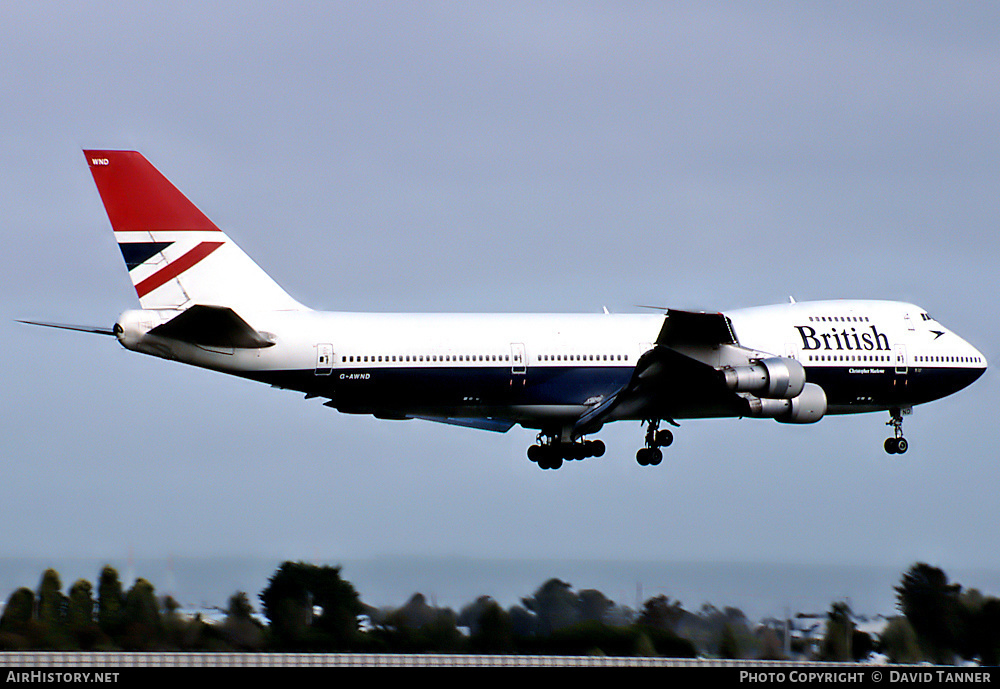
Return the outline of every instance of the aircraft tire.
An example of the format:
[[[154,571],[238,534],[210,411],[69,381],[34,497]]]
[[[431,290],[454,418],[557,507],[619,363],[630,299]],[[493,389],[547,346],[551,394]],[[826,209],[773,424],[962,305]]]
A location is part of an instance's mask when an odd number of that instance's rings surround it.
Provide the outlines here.
[[[903,454],[907,451],[908,447],[908,443],[904,438],[900,438],[896,440],[896,452],[899,454]]]
[[[898,442],[896,438],[887,438],[884,444],[884,448],[887,454],[897,454],[899,451],[898,446]]]
[[[560,449],[556,446],[539,446],[538,459],[537,463],[540,468],[546,470],[553,469],[557,469],[561,467],[563,462],[563,458],[560,454]]]

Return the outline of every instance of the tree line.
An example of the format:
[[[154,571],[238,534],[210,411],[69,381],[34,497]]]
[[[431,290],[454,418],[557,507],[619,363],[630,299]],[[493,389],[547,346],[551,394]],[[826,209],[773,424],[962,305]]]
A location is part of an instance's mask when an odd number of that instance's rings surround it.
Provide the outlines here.
[[[832,603],[819,636],[793,636],[785,623],[752,624],[739,609],[705,605],[693,612],[663,594],[647,599],[638,611],[615,603],[594,589],[576,591],[566,582],[552,578],[508,609],[484,595],[458,610],[432,605],[418,592],[400,607],[377,608],[364,604],[353,585],[341,577],[341,568],[286,561],[277,569],[257,598],[259,613],[245,591],[233,594],[219,620],[185,614],[171,596],[157,597],[152,583],[140,577],[126,591],[116,570],[108,565],[101,570],[96,591],[88,580],[78,579],[65,594],[56,570],[44,571],[37,592],[23,586],[11,593],[0,617],[0,650],[259,651],[531,654],[751,658],[812,658],[824,660],[860,660],[879,652],[894,662],[952,663],[963,660],[995,665],[1000,659],[1000,600],[950,582],[942,570],[923,563],[912,565],[896,587],[898,613],[877,636],[863,632],[846,602]]]

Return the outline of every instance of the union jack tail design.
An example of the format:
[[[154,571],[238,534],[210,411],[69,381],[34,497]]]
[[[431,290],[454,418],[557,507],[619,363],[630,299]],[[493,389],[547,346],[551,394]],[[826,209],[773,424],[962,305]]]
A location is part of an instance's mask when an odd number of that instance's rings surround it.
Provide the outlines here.
[[[297,310],[305,308],[291,297],[152,165],[137,151],[84,150],[85,155],[140,302],[143,309],[185,309],[196,304],[230,307],[239,310]]]

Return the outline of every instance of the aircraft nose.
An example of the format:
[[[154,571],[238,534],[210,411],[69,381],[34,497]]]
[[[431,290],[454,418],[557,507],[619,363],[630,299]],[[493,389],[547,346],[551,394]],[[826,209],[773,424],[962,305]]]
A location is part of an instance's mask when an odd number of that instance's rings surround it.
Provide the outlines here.
[[[970,359],[974,367],[979,367],[980,369],[976,377],[977,378],[983,374],[988,369],[988,362],[986,358],[977,348],[966,342],[966,344],[970,353]]]
[[[965,346],[968,352],[970,357],[973,362],[981,365],[985,368],[988,364],[986,357],[973,345],[962,337],[962,342]]]

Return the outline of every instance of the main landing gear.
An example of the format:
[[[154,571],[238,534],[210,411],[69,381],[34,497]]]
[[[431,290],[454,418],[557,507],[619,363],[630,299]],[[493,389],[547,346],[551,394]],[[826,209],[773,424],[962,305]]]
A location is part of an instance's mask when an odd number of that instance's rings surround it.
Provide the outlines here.
[[[647,429],[645,439],[646,446],[638,450],[636,454],[636,461],[642,466],[653,466],[658,465],[662,461],[663,455],[660,448],[669,446],[673,441],[673,434],[668,429],[658,429],[659,421],[654,419],[647,422]]]
[[[539,433],[536,444],[532,445],[528,448],[527,455],[529,459],[543,469],[557,469],[561,467],[564,460],[580,460],[590,457],[602,457],[606,450],[604,442],[600,440],[586,441],[582,440],[568,441],[563,441],[556,437],[548,436]]]
[[[602,457],[605,453],[605,443],[600,440],[571,439],[571,429],[565,428],[560,435],[553,435],[551,430],[537,434],[536,444],[530,446],[527,451],[528,458],[542,469],[559,469],[564,461],[581,460],[590,457]],[[661,463],[663,456],[661,448],[671,445],[673,441],[673,433],[669,430],[659,428],[660,419],[646,420],[645,446],[636,452],[637,462],[643,466],[654,466]]]
[[[890,409],[891,419],[885,424],[893,427],[894,436],[887,439],[884,444],[885,451],[889,454],[902,454],[906,452],[908,448],[908,443],[903,436],[902,423],[903,423],[902,410],[898,408]]]

